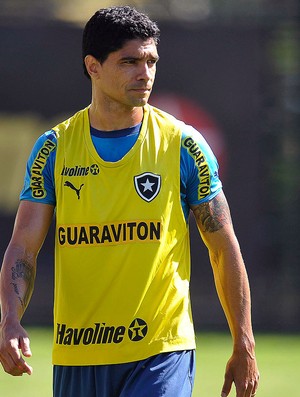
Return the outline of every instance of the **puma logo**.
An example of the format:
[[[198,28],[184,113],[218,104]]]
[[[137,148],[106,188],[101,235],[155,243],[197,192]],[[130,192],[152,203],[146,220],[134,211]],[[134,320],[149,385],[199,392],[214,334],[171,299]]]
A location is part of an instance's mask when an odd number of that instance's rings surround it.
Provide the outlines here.
[[[75,191],[78,198],[79,200],[80,198],[80,193],[81,189],[84,185],[85,184],[81,184],[78,190],[71,182],[67,181],[64,184],[64,186],[70,187],[71,189]]]

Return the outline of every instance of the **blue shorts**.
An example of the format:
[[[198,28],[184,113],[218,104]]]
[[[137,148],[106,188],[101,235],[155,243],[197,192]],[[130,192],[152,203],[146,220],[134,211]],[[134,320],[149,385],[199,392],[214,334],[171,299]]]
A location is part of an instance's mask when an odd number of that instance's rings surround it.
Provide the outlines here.
[[[191,397],[193,387],[195,371],[195,350],[183,351],[160,354],[141,361],[123,364],[92,366],[54,366],[53,381],[53,396],[56,397]]]

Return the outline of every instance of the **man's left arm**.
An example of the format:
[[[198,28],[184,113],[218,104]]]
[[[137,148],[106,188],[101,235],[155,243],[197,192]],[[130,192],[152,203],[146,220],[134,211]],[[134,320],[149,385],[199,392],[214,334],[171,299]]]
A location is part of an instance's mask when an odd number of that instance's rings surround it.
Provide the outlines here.
[[[208,249],[218,295],[229,325],[233,340],[233,353],[227,364],[224,383],[222,390],[222,397],[228,396],[233,382],[236,388],[236,397],[250,397],[255,394],[258,386],[259,375],[255,355],[255,342],[252,329],[251,316],[251,301],[248,277],[238,242],[233,227],[229,208],[223,190],[211,201],[197,205],[191,205],[201,237]]]

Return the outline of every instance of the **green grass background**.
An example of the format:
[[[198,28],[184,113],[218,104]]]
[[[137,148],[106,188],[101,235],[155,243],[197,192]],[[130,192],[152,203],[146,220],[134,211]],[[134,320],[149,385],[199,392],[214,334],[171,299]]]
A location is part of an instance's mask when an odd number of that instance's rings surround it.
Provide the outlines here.
[[[300,335],[260,335],[256,335],[257,355],[261,376],[261,383],[256,397],[300,397],[300,390]],[[0,397],[52,397],[52,373],[51,358],[52,330],[47,328],[28,328],[33,356],[28,362],[33,366],[34,371],[32,376],[14,377],[8,376],[2,369],[0,373]],[[197,334],[197,363],[195,387],[193,397],[220,397],[226,363],[231,353],[231,340],[228,334],[201,333]],[[235,391],[231,390],[230,396],[235,397]]]

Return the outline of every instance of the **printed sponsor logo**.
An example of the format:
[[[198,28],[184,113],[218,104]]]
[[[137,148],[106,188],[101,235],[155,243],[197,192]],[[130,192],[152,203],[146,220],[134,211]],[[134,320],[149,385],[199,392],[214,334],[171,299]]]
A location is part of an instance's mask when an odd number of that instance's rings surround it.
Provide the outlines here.
[[[64,184],[64,186],[68,187],[74,191],[75,191],[76,194],[78,199],[80,199],[80,194],[81,190],[84,185],[85,184],[82,184],[78,187],[80,188],[76,188],[70,181],[66,181]]]
[[[56,332],[56,344],[65,345],[81,345],[112,344],[117,344],[122,343],[127,336],[129,340],[133,342],[138,342],[146,337],[148,330],[148,326],[146,322],[139,318],[135,318],[127,328],[123,325],[117,326],[112,326],[99,322],[93,324],[93,326],[85,328],[76,328],[68,327],[67,324],[63,324],[57,323]]]
[[[135,318],[137,319],[133,320],[129,327],[128,331],[128,335],[130,340],[135,342],[144,339],[148,331],[148,327],[146,322],[143,320],[139,318]]]
[[[85,166],[78,165],[71,167],[64,166],[61,172],[61,175],[70,177],[79,176],[84,177],[90,174],[94,175],[98,175],[100,171],[99,166],[96,164],[92,164],[91,166],[83,167]]]
[[[198,188],[198,200],[202,199],[206,197],[210,194],[210,183],[211,179],[208,164],[204,155],[200,149],[198,144],[190,137],[188,137],[183,140],[183,145],[187,150],[189,154],[194,160],[199,172],[199,180],[200,182]]]
[[[148,202],[152,201],[158,194],[160,190],[161,184],[161,176],[150,172],[146,172],[142,174],[134,177],[134,182],[135,188],[139,196],[144,200]]]
[[[47,139],[37,154],[33,162],[31,169],[30,185],[32,197],[39,199],[46,197],[46,191],[44,187],[44,178],[42,173],[44,169],[48,159],[52,151],[56,148],[56,144],[51,141],[52,140]]]
[[[59,225],[57,228],[57,232],[58,242],[60,246],[76,247],[105,245],[114,245],[135,242],[156,242],[160,240],[161,236],[161,223],[158,221],[153,221],[147,220],[145,221],[135,221],[118,223],[87,225]]]

